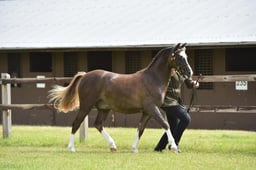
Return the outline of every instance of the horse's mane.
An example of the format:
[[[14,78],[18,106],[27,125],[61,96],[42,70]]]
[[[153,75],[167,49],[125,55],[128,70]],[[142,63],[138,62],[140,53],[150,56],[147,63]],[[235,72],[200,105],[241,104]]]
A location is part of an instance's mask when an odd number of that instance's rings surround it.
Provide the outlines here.
[[[154,64],[155,63],[159,60],[158,59],[164,56],[169,55],[172,49],[173,48],[164,48],[160,50],[154,57],[151,62],[145,69],[150,69]]]

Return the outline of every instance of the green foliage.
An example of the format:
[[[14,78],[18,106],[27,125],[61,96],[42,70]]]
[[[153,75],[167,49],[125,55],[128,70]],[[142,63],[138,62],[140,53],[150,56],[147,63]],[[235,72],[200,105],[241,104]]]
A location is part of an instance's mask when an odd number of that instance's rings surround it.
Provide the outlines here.
[[[78,132],[76,138],[76,153],[71,153],[66,149],[70,134],[70,128],[64,127],[17,126],[14,126],[12,130],[12,137],[8,139],[0,138],[0,169],[20,169],[29,170],[62,169],[60,170],[80,169],[93,170],[98,169],[102,170],[107,169],[122,169],[126,170],[139,169],[143,170],[154,169],[232,169],[256,169],[256,132],[240,131],[208,130],[186,130],[182,139],[180,146],[183,152],[180,154],[174,154],[166,150],[163,153],[153,152],[153,148],[164,131],[160,129],[146,129],[139,145],[139,153],[135,154],[131,152],[131,146],[136,134],[136,128],[105,128],[116,142],[118,149],[117,153],[111,153],[105,140],[95,128],[89,128],[89,138],[80,144]],[[0,134],[2,136],[2,131]]]

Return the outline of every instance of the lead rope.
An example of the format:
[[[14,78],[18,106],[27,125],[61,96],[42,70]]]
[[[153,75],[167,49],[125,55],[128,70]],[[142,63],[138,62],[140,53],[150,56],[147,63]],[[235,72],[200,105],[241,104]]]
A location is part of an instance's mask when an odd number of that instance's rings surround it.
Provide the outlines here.
[[[192,89],[192,92],[190,100],[189,106],[187,110],[188,114],[189,113],[191,108],[193,104],[194,98],[195,97],[196,89],[194,86]],[[196,85],[197,84],[202,75],[203,74],[200,74],[197,79],[196,81]]]

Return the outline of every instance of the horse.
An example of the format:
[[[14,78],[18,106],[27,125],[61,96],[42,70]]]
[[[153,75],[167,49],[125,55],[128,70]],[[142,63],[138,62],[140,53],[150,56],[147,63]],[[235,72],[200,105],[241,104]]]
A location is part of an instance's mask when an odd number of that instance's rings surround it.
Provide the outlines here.
[[[164,117],[164,111],[160,108],[163,103],[168,84],[170,68],[174,67],[181,72],[183,76],[192,77],[193,72],[188,62],[187,57],[185,44],[180,43],[174,46],[161,49],[154,57],[151,62],[147,67],[132,74],[119,74],[99,69],[88,72],[79,72],[74,76],[69,85],[65,87],[56,85],[49,92],[49,102],[54,104],[54,105],[59,112],[68,112],[77,109],[78,111],[77,115],[72,124],[71,134],[68,148],[71,152],[75,152],[74,139],[75,141],[75,135],[85,117],[86,117],[94,106],[98,112],[94,125],[94,126],[108,142],[111,152],[117,151],[116,143],[103,127],[103,123],[107,116],[110,110],[125,114],[129,114],[142,112],[142,115],[138,125],[136,137],[132,146],[132,151],[136,153],[138,150],[138,144],[147,123],[151,117],[155,119],[167,133],[168,139],[168,147],[172,152],[177,152],[177,146],[171,133],[169,124]]]

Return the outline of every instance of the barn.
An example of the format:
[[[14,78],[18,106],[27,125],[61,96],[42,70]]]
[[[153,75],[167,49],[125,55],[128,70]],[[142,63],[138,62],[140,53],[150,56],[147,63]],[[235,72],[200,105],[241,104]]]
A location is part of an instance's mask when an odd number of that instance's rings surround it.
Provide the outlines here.
[[[248,0],[235,0],[231,3],[227,0],[218,1],[210,0],[183,0],[179,1],[169,0],[147,1],[131,0],[127,1],[121,0],[78,0],[74,1],[68,0],[59,1],[47,0],[39,0],[35,1],[24,0],[20,1],[0,1],[0,73],[9,73],[12,77],[21,78],[42,76],[49,77],[71,77],[79,71],[88,71],[100,68],[119,73],[129,74],[137,71],[147,66],[158,51],[162,48],[170,46],[180,42],[186,42],[189,60],[196,76],[201,75],[239,75],[256,74],[256,25],[254,21],[256,17],[256,2]],[[235,83],[227,82],[210,82],[202,83],[196,94],[195,103],[202,105],[255,106],[256,92],[256,81],[248,83],[247,90],[236,90]],[[255,122],[256,118],[256,113],[240,112],[210,112],[191,112],[192,122],[189,128],[226,129],[256,130]],[[52,110],[12,110],[12,116],[13,124],[70,126],[76,113],[63,114]],[[12,103],[18,104],[27,103],[47,103],[47,93],[54,84],[48,83],[44,88],[40,88],[34,84],[12,84]],[[109,126],[118,126],[133,127],[137,126],[140,114],[124,115],[112,111],[104,125]],[[189,103],[191,92],[185,88],[182,94],[185,104]],[[97,114],[90,113],[89,122],[91,126]],[[154,120],[150,120],[148,127],[159,127]]]

